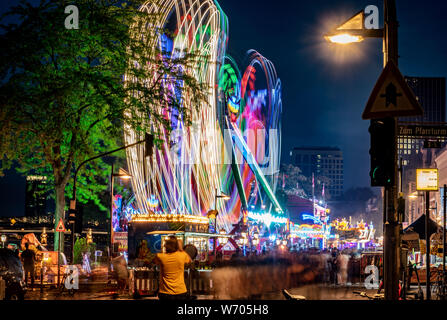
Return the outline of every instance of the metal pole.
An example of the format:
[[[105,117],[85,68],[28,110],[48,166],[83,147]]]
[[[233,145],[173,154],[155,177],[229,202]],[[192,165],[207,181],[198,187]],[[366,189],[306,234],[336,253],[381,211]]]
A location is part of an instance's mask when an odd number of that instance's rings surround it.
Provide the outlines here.
[[[426,299],[429,300],[431,299],[430,280],[430,244],[429,225],[430,216],[429,211],[429,206],[430,202],[429,195],[429,191],[426,191],[426,214],[425,225],[426,247]]]
[[[72,223],[71,229],[72,227],[71,237],[72,235],[72,251],[71,249],[72,255],[72,262],[73,266],[75,264],[74,261],[74,253],[75,237],[75,221],[73,218],[71,225]]]
[[[58,251],[58,269],[57,284],[57,288],[59,288],[60,284],[60,247],[61,245],[59,240]],[[56,233],[59,235],[60,235],[60,232]]]
[[[214,237],[213,242],[213,251],[214,259],[216,259],[216,245],[217,237]],[[215,188],[215,197],[214,208],[217,212],[217,188]],[[214,228],[215,228],[214,232],[216,233],[217,219],[217,214],[215,218]]]
[[[397,121],[394,117],[394,132],[392,137],[395,151],[393,152],[394,174],[394,182],[392,186],[385,186],[385,192],[387,195],[386,205],[384,209],[386,213],[386,222],[384,228],[384,288],[386,300],[398,300],[399,296],[399,282],[401,267],[400,260],[400,226],[397,217],[397,186],[398,180],[397,169],[397,139],[396,135],[397,129]],[[395,0],[384,0],[384,27],[383,42],[384,68],[388,62],[393,61],[397,66],[398,62],[398,33],[397,31],[398,25],[396,13]]]
[[[73,187],[72,198],[70,204],[70,208],[74,210],[76,209],[76,196],[77,176],[79,171],[86,163],[94,160],[111,154],[127,148],[135,146],[146,141],[147,140],[142,140],[137,142],[136,142],[113,150],[108,152],[103,153],[83,161],[76,169],[75,171],[73,183]],[[74,259],[74,240],[73,238],[72,256]],[[74,236],[74,223],[73,225],[73,229],[72,233]]]
[[[111,250],[111,254],[113,254],[113,223],[112,219],[113,215],[113,204],[114,200],[113,195],[114,179],[113,175],[114,169],[114,164],[113,162],[111,167],[110,182],[111,189],[110,193],[111,195],[110,206],[110,228],[109,233],[110,231],[110,237],[109,241]]]
[[[399,160],[399,164],[400,180],[400,192],[404,193],[403,192],[403,160],[402,156]]]
[[[446,200],[447,192],[447,186],[445,183],[443,191],[444,195],[443,200],[443,275],[442,280],[443,278],[443,284],[442,289],[443,287],[442,295],[442,299],[445,299],[446,289],[446,278],[445,280],[446,274],[446,254],[445,250],[446,244],[446,216],[447,198]]]

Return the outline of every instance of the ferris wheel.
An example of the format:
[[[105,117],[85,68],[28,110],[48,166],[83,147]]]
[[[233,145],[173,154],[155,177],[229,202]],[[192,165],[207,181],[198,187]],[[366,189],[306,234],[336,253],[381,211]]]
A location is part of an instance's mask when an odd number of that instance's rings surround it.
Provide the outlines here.
[[[133,177],[132,184],[138,211],[145,212],[204,215],[211,209],[218,209],[218,227],[230,231],[233,224],[238,222],[242,212],[251,207],[261,207],[282,212],[281,206],[274,196],[279,168],[280,146],[281,83],[271,62],[254,50],[248,52],[248,63],[243,73],[239,72],[236,62],[230,56],[225,56],[229,21],[215,0],[163,0],[156,3],[148,1],[141,9],[149,14],[158,14],[160,18],[159,27],[170,29],[171,35],[160,35],[161,41],[154,41],[153,46],[163,46],[163,50],[173,54],[175,50],[200,53],[208,57],[207,63],[198,63],[190,69],[185,71],[213,89],[200,106],[193,105],[186,92],[181,92],[183,106],[190,110],[192,127],[174,110],[165,110],[163,106],[156,103],[152,106],[171,120],[172,132],[155,122],[150,124],[160,133],[161,144],[154,147],[152,158],[145,158],[145,145],[139,145],[126,150],[129,169]],[[127,145],[142,139],[141,134],[125,124],[124,137]],[[229,202],[216,201],[216,192],[224,192],[231,196]],[[149,27],[140,31],[143,35],[155,31]],[[158,208],[153,207],[154,202],[158,203]]]

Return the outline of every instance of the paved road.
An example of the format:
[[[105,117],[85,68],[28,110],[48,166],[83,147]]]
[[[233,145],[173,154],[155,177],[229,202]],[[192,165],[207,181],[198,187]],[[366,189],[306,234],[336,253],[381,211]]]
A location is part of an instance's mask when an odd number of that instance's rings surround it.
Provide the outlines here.
[[[25,297],[26,300],[133,300],[132,296],[126,292],[123,294],[118,294],[115,286],[104,283],[92,283],[88,284],[82,284],[73,296],[69,295],[67,291],[61,293],[54,288],[47,287],[41,292],[40,288],[35,288],[34,291],[28,291]],[[373,296],[377,290],[367,290],[358,286],[341,286],[333,287],[314,285],[310,285],[288,290],[290,294],[304,296],[308,300],[365,300],[369,299],[353,293],[353,291],[366,291],[368,295]],[[261,297],[256,297],[257,299],[274,300],[284,300],[285,298],[281,292],[264,293]],[[213,296],[200,295],[196,297],[199,300],[204,300],[213,299]],[[158,299],[155,297],[142,297],[144,299]],[[224,299],[225,297],[220,297]]]

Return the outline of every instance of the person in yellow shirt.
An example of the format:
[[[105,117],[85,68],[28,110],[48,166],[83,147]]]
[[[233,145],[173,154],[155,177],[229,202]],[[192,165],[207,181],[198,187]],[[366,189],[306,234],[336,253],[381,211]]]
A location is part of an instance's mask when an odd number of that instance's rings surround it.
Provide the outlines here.
[[[191,263],[191,257],[180,247],[176,237],[171,235],[168,240],[165,241],[165,249],[166,253],[158,253],[154,259],[155,263],[160,265],[160,279],[158,296],[160,300],[185,299],[187,298],[187,291],[184,279],[184,272],[185,264]]]

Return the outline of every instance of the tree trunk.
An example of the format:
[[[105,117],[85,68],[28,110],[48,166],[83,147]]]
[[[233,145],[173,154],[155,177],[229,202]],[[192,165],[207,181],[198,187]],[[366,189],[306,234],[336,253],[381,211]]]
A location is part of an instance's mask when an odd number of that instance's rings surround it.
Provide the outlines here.
[[[59,222],[60,218],[62,218],[64,222],[64,226],[66,225],[65,220],[65,188],[66,184],[56,184],[55,186],[56,198],[56,208],[54,217],[55,219],[54,224],[55,222],[55,228],[54,226],[55,230]],[[60,248],[61,252],[64,252],[64,234],[60,232],[55,232],[54,237],[54,251],[58,251],[59,241],[61,242],[61,246]]]

